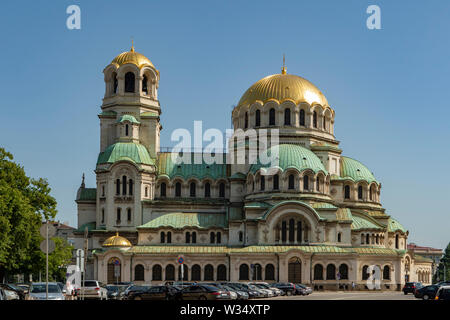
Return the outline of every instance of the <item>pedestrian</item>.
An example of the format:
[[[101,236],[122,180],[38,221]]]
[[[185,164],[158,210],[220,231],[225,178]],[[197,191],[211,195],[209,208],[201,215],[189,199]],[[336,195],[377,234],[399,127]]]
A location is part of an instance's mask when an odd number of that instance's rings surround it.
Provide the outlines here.
[[[352,290],[355,290],[355,286],[356,286],[354,282],[352,280]]]

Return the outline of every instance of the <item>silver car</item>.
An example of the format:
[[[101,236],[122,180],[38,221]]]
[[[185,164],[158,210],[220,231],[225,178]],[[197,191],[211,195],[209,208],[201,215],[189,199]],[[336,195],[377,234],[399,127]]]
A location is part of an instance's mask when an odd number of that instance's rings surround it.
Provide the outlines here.
[[[32,283],[29,290],[28,296],[28,300],[46,300],[46,284],[45,282],[42,282],[38,283]],[[61,290],[59,285],[55,282],[49,282],[48,285],[48,300],[65,300],[65,297]]]
[[[85,280],[84,283],[84,287],[82,287],[79,291],[79,297],[88,298],[93,298],[103,300],[108,300],[108,292],[105,285],[102,283],[96,280]]]

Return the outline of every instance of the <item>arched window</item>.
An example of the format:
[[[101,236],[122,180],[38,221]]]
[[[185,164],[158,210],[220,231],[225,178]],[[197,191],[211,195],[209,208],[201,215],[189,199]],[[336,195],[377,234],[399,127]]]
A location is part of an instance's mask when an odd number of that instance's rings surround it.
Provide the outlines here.
[[[262,280],[262,266],[259,264],[254,264],[253,266],[252,275],[253,279],[251,280],[257,281]]]
[[[195,182],[191,182],[190,185],[190,197],[195,197],[196,195],[196,186]]]
[[[155,281],[161,281],[162,279],[162,267],[159,265],[154,265],[152,269],[152,280]]]
[[[314,267],[314,280],[323,280],[323,266],[319,264],[316,264]]]
[[[177,182],[175,186],[175,196],[177,197],[181,197],[181,183],[179,182]]]
[[[297,223],[297,242],[300,243],[302,242],[302,223],[303,222],[299,221]]]
[[[166,197],[166,183],[162,182],[164,183],[161,183],[160,188],[160,196],[162,197]]]
[[[260,190],[263,191],[265,190],[265,176],[261,176],[260,179]]]
[[[133,180],[131,179],[129,179],[129,195],[133,195]]]
[[[171,231],[167,232],[167,243],[171,243],[171,232],[169,232]]]
[[[323,128],[326,132],[326,118],[324,115],[323,120]]]
[[[140,264],[135,266],[135,276],[134,280],[137,281],[145,281],[144,276],[144,266]]]
[[[344,188],[344,198],[346,199],[350,199],[350,187],[351,186],[347,185]]]
[[[317,113],[315,110],[313,113],[313,127],[316,128],[317,128]]]
[[[383,280],[390,280],[390,268],[389,266],[385,266],[383,269]]]
[[[185,237],[185,241],[186,243],[190,243],[190,236],[191,236],[190,232],[186,232]]]
[[[319,177],[317,177],[316,182],[316,191],[320,192],[321,188],[321,181]]]
[[[165,271],[165,280],[168,281],[174,281],[175,279],[175,267],[171,264],[170,264],[166,266]]]
[[[196,232],[192,232],[192,243],[196,243]]]
[[[127,210],[127,221],[131,221],[131,210],[129,207]]]
[[[361,234],[361,244],[364,244],[364,236],[365,238],[364,234]]]
[[[380,238],[379,240],[379,236],[377,233],[376,238],[376,244],[379,244]]]
[[[148,187],[145,187],[145,197],[148,197]]]
[[[244,264],[241,264],[239,268],[239,280],[249,280],[249,269],[248,265]]]
[[[256,110],[255,115],[255,127],[259,127],[260,125],[260,110]]]
[[[210,198],[211,194],[211,187],[209,182],[208,181],[205,185],[205,198]]]
[[[395,248],[398,249],[399,249],[399,236],[400,235],[396,234],[395,239]]]
[[[161,232],[160,235],[160,241],[161,243],[165,243],[165,232]]]
[[[269,125],[275,125],[275,109],[271,108],[269,112]]]
[[[246,111],[245,115],[244,124],[244,128],[247,129],[248,127],[248,114]]]
[[[120,179],[116,179],[116,195],[120,195]]]
[[[215,234],[216,233],[212,232],[210,234],[210,243],[213,243],[211,244],[215,243]]]
[[[191,270],[191,281],[201,281],[201,267],[197,264],[193,266]]]
[[[274,190],[278,190],[279,188],[279,175],[277,174],[275,174],[273,178],[273,188]]]
[[[225,185],[224,183],[220,183],[219,188],[219,196],[220,198],[224,198],[225,196]]]
[[[289,222],[289,240],[290,242],[294,242],[295,232],[295,223],[294,219],[290,219]]]
[[[363,198],[363,190],[362,186],[358,186],[358,199],[362,200]]]
[[[286,108],[284,112],[284,125],[291,125],[291,110],[288,108]]]
[[[342,234],[340,231],[337,236],[337,240],[338,242],[342,242]]]
[[[143,76],[142,85],[142,91],[146,94],[148,95],[149,91],[148,93],[148,85],[147,87],[148,80],[146,75]]]
[[[309,190],[309,176],[305,175],[303,178],[303,189],[305,190]]]
[[[242,242],[243,242],[243,232],[241,231],[239,231],[239,241]]]
[[[275,280],[275,269],[273,264],[267,264],[265,268],[265,280]]]
[[[366,244],[370,244],[370,235],[368,234],[366,234]]]
[[[129,126],[127,123],[125,126],[125,135],[128,136],[129,134]]]
[[[282,242],[286,242],[287,238],[287,225],[286,221],[282,221]]]
[[[362,274],[362,280],[367,280],[369,278],[368,267],[366,264],[364,267],[363,265]]]
[[[220,244],[221,242],[221,232],[217,232],[216,237],[216,242]]]
[[[217,267],[217,281],[226,281],[227,279],[226,266],[223,264],[222,264]]]
[[[135,92],[135,77],[134,73],[130,72],[127,72],[125,75],[125,92]]]
[[[301,126],[305,126],[305,111],[302,109],[300,109],[299,118],[299,122]]]
[[[117,208],[117,220],[116,218],[118,224],[119,222],[120,224],[121,218],[121,208]]]
[[[348,280],[348,266],[346,264],[342,264],[339,267],[339,271],[341,281],[342,280]]]
[[[207,281],[214,281],[214,273],[213,266],[210,264],[209,264],[205,266],[204,271],[204,280]]]
[[[125,195],[126,195],[127,183],[127,178],[128,177],[124,176],[122,178],[122,194]]]
[[[117,92],[118,82],[117,78],[117,74],[115,72],[112,74],[113,82],[113,93],[116,94]]]
[[[295,183],[294,179],[295,179],[293,174],[290,174],[288,180],[289,180],[288,183],[288,189],[293,190],[295,187]]]
[[[329,264],[326,271],[327,277],[326,279],[329,280],[335,280],[336,278],[336,268],[333,264]]]

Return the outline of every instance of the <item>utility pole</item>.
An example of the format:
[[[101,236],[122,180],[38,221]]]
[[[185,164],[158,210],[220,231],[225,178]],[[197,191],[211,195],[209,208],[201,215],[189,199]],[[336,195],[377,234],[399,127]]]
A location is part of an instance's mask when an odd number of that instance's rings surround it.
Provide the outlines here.
[[[49,243],[48,220],[46,220],[46,300],[48,300],[48,274],[49,270],[48,265],[48,253],[49,249],[48,245]]]

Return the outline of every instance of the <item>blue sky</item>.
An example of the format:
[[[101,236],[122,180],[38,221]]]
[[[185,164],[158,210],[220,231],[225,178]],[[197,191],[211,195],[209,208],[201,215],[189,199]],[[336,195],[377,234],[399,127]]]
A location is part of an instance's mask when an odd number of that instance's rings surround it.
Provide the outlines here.
[[[2,2],[0,25],[2,44],[0,59],[3,63],[0,81],[1,110],[0,145],[14,154],[16,160],[24,166],[29,176],[48,178],[58,203],[58,219],[76,225],[76,206],[74,199],[84,171],[88,187],[95,187],[94,171],[99,147],[99,114],[104,90],[102,69],[118,54],[129,49],[133,36],[137,51],[147,56],[161,72],[159,95],[162,108],[162,146],[171,146],[170,133],[177,128],[192,129],[194,120],[202,120],[204,128],[218,128],[224,130],[230,126],[231,108],[250,85],[265,76],[280,72],[284,52],[288,72],[302,76],[320,88],[336,112],[335,134],[345,155],[358,159],[370,168],[382,183],[381,200],[388,213],[398,219],[410,232],[409,241],[442,248],[449,242],[449,137],[449,103],[450,45],[448,40],[450,1],[145,1],[19,1]],[[66,7],[75,3],[81,7],[81,30],[67,30]],[[381,7],[381,30],[368,30],[366,8],[373,3]]]

